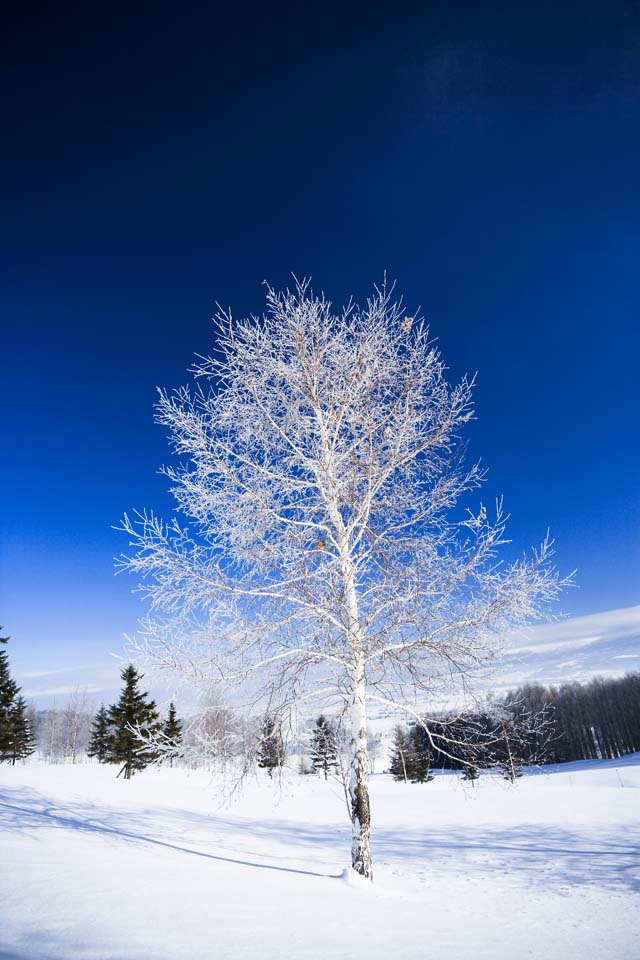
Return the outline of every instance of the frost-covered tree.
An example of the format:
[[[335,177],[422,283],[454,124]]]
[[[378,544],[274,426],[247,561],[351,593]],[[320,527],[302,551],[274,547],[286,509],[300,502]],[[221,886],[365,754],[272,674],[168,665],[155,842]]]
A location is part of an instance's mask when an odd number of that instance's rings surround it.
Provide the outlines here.
[[[87,753],[88,757],[94,757],[101,763],[109,762],[109,756],[112,736],[110,723],[107,709],[103,704],[97,712],[93,721]]]
[[[122,564],[142,578],[151,608],[138,641],[138,652],[160,668],[176,669],[198,681],[245,689],[245,703],[281,714],[312,698],[338,709],[346,739],[353,869],[372,877],[366,715],[371,708],[404,711],[414,719],[439,685],[466,684],[475,670],[494,656],[507,629],[537,617],[562,586],[550,562],[550,541],[530,556],[500,564],[497,553],[505,542],[505,517],[500,501],[493,515],[480,503],[464,511],[485,476],[477,464],[465,465],[461,432],[473,415],[469,380],[449,385],[444,364],[422,321],[405,315],[386,289],[376,292],[362,309],[351,304],[339,313],[304,281],[292,291],[267,290],[268,315],[235,322],[230,315],[220,314],[214,352],[195,366],[196,387],[160,393],[156,419],[168,428],[179,463],[166,469],[181,515],[165,524],[151,512],[123,521],[133,552]]]
[[[63,755],[66,760],[76,763],[78,756],[83,754],[88,750],[90,735],[91,711],[89,699],[86,688],[76,687],[70,695],[63,709],[62,723],[63,739]]]
[[[161,723],[154,701],[148,699],[148,694],[140,691],[138,685],[142,677],[132,664],[120,672],[124,685],[118,702],[109,708],[108,715],[111,732],[107,762],[122,764],[118,777],[124,773],[124,779],[130,779],[135,772],[143,769],[157,759],[157,752],[152,745],[160,730]]]
[[[336,737],[335,732],[330,720],[321,714],[316,721],[312,733],[310,753],[311,763],[314,772],[323,774],[326,780],[330,772],[337,772],[338,766],[338,758]]]

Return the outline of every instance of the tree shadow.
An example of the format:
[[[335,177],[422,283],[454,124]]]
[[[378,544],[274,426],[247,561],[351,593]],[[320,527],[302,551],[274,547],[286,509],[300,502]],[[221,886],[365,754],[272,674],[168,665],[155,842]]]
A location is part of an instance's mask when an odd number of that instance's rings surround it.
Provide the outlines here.
[[[0,830],[35,833],[44,828],[55,828],[160,848],[213,861],[266,871],[326,879],[337,879],[334,863],[343,861],[349,843],[350,827],[294,821],[214,816],[181,809],[155,807],[151,810],[116,809],[89,802],[55,802],[28,788],[0,789]],[[412,824],[376,828],[373,824],[373,853],[378,866],[402,873],[410,865],[410,874],[427,876],[463,870],[481,882],[488,877],[508,875],[547,888],[597,887],[640,892],[640,826],[592,825],[586,830],[574,830],[555,824],[518,823],[501,826],[484,825],[423,827]],[[295,866],[296,861],[325,867],[316,870]]]
[[[425,871],[444,870],[454,867],[471,875],[476,872],[483,877],[512,875],[546,887],[566,888],[596,887],[640,892],[640,827],[624,824],[624,839],[608,830],[594,826],[588,833],[564,828],[557,825],[518,824],[499,828],[476,826],[466,828],[452,827],[424,830],[411,829],[401,836],[396,830],[381,830],[377,833],[375,846],[378,859],[390,862],[423,860]]]
[[[77,946],[72,939],[66,939],[50,931],[38,931],[30,928],[28,935],[24,936],[21,941],[9,947],[0,946],[0,960],[69,960],[69,956],[77,955]],[[104,945],[93,949],[85,945],[81,955],[81,960],[91,960],[105,957]],[[131,955],[120,951],[109,954],[111,960],[133,960]],[[153,956],[147,953],[144,960],[154,960]]]
[[[41,794],[26,788],[14,790],[0,790],[0,831],[23,832],[33,834],[43,828],[55,828],[96,835],[121,841],[149,845],[214,861],[257,869],[325,879],[337,879],[340,875],[262,862],[255,860],[210,853],[153,836],[141,831],[149,827],[157,828],[157,817],[165,821],[167,814],[178,818],[184,827],[196,821],[200,825],[222,824],[220,818],[210,818],[182,811],[156,809],[147,817],[138,812],[101,808],[96,803],[54,803]]]

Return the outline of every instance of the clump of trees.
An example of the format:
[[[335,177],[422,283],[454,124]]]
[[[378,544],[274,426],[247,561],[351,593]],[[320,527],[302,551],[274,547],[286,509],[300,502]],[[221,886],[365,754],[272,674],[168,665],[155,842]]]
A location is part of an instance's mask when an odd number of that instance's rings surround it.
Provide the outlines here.
[[[75,763],[83,760],[87,755],[91,738],[91,731],[93,715],[93,706],[85,689],[79,687],[72,691],[63,705],[58,705],[55,701],[51,707],[37,710],[32,704],[29,708],[29,716],[39,757],[51,763]]]
[[[133,665],[129,665],[120,672],[124,685],[119,701],[108,709],[109,733],[109,741],[107,762],[121,764],[118,776],[123,774],[125,779],[130,779],[134,773],[141,770],[158,759],[158,752],[153,742],[161,731],[161,720],[154,701],[148,699],[148,694],[139,690],[138,683],[142,679]]]
[[[10,675],[8,656],[6,650],[0,649],[0,762],[9,762],[14,764],[19,760],[25,759],[32,754],[35,748],[25,700],[20,694],[20,688]],[[10,637],[0,637],[0,644],[6,645]]]
[[[612,759],[640,750],[640,671],[635,671],[618,678],[596,677],[586,683],[573,682],[547,687],[536,684],[524,685],[509,695],[523,710],[534,711],[544,708],[549,712],[553,731],[546,749],[546,760],[551,763],[587,759]],[[531,731],[528,739],[529,749],[535,753],[536,747],[535,731]]]
[[[87,754],[102,763],[121,765],[118,775],[128,779],[136,772],[144,769],[151,764],[167,760],[171,762],[179,754],[182,741],[182,721],[178,719],[174,703],[170,704],[167,717],[163,724],[155,703],[146,692],[142,692],[138,687],[142,677],[132,664],[122,670],[121,675],[124,685],[117,703],[106,709],[103,704],[94,719]]]
[[[501,699],[491,699],[482,711],[421,718],[419,722],[397,726],[394,733],[389,769],[396,780],[421,782],[422,771],[437,768],[463,770],[465,779],[476,779],[483,768],[498,767],[507,781],[514,782],[521,777],[523,765],[590,759],[613,759],[640,749],[640,671],[615,679],[595,678],[587,683],[569,683],[554,688],[528,684],[508,693]]]
[[[415,724],[409,727],[398,725],[394,731],[392,748],[390,756],[390,771],[395,779],[407,782],[420,783],[433,781],[432,766],[433,754],[429,746],[424,728],[419,725]]]

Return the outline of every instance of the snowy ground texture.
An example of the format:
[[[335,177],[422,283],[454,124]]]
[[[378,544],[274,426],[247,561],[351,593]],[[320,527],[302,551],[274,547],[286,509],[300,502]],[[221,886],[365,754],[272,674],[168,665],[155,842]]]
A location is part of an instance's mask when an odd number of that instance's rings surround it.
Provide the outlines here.
[[[449,960],[491,958],[640,958],[640,847],[640,754],[621,760],[570,764],[524,778],[514,787],[486,774],[475,789],[461,782],[458,774],[444,774],[428,785],[396,784],[386,776],[373,777],[372,788],[376,882],[373,886],[342,872],[349,853],[349,833],[340,785],[310,777],[285,780],[279,793],[265,780],[250,782],[234,806],[221,806],[209,773],[150,769],[129,782],[115,780],[112,766],[0,766],[0,957],[4,960],[190,960],[390,958]]]

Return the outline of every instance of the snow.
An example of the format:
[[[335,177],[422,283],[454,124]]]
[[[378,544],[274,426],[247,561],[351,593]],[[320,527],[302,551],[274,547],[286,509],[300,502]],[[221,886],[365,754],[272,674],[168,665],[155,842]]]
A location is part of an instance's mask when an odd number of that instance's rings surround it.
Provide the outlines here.
[[[640,921],[636,900],[640,886],[639,825],[640,754],[618,760],[573,763],[530,774],[513,786],[486,774],[475,788],[462,783],[458,774],[439,774],[433,783],[422,785],[395,783],[385,775],[374,776],[371,783],[375,885],[361,879],[347,867],[351,835],[340,784],[318,778],[290,776],[278,787],[264,778],[248,781],[234,805],[222,804],[217,784],[207,772],[151,768],[128,782],[115,779],[115,768],[95,765],[0,765],[0,829],[2,836],[0,919],[1,960],[182,960],[372,958],[456,960],[490,958],[634,958],[640,956]]]

